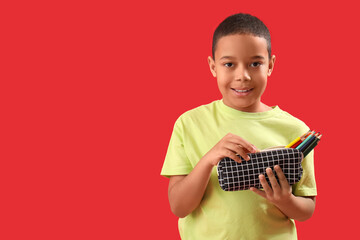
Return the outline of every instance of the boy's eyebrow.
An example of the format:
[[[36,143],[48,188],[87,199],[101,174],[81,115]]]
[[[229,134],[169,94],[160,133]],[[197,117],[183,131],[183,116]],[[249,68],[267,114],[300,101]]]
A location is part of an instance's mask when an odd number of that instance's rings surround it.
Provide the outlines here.
[[[235,57],[228,56],[224,56],[220,58],[220,60],[223,59],[230,59]]]
[[[260,55],[256,55],[256,56],[251,57],[251,59],[260,59],[264,60],[266,58]]]
[[[259,55],[254,55],[256,56],[251,57],[251,59],[260,59],[264,60],[267,59],[263,56]],[[231,59],[236,57],[228,56],[224,56],[220,58],[220,60],[225,59]]]

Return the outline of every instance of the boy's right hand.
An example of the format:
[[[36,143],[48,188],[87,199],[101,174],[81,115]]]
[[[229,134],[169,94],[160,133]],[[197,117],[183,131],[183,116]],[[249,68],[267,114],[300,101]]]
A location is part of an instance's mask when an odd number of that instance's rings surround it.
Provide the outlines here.
[[[203,158],[207,160],[211,165],[216,166],[221,159],[228,157],[236,161],[237,162],[241,162],[241,158],[237,155],[239,155],[246,160],[250,160],[248,153],[254,153],[260,151],[256,147],[247,141],[240,137],[233,134],[229,133],[221,139],[210,151],[205,154]]]

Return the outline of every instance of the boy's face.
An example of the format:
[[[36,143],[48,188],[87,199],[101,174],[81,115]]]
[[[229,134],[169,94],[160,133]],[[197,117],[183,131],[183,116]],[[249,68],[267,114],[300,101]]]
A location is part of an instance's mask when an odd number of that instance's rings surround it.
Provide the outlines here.
[[[237,110],[249,112],[260,112],[268,110],[267,106],[261,103],[261,97],[266,87],[267,81],[267,77],[270,76],[274,66],[275,56],[273,56],[269,60],[266,41],[264,38],[241,34],[225,36],[219,39],[215,52],[215,59],[209,57],[208,59],[211,72],[217,79],[219,89],[223,97],[224,104]]]

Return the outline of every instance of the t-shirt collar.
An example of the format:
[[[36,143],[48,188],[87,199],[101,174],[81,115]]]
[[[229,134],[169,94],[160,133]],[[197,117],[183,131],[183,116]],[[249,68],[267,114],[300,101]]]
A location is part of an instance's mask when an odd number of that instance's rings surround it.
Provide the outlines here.
[[[254,119],[261,119],[271,117],[275,115],[281,111],[281,110],[278,105],[270,107],[273,109],[263,112],[244,112],[230,107],[224,104],[223,99],[222,99],[218,101],[218,103],[220,110],[227,114],[232,116],[235,117],[249,118]]]

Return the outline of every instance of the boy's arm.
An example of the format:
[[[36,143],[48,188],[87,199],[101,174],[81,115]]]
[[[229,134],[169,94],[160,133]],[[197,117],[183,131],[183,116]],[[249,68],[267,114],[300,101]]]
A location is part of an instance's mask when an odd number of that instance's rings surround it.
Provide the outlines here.
[[[207,164],[205,160],[202,158],[189,175],[181,176],[171,176],[170,178],[168,190],[168,196],[172,212],[177,216],[181,218],[185,217],[195,209],[199,205],[201,200],[203,196],[211,174],[213,166],[209,164]]]
[[[241,158],[235,154],[238,154],[248,161],[249,159],[248,153],[252,153],[257,151],[255,147],[240,137],[232,134],[228,134],[223,138],[207,153],[201,158],[189,175],[183,176],[174,176],[170,177],[168,192],[168,196],[172,212],[176,215],[181,218],[186,216],[199,206],[202,199],[212,172],[213,167],[224,157],[229,157],[241,163]]]
[[[284,174],[279,166],[275,166],[274,168],[277,174],[279,181],[278,183],[273,172],[269,167],[266,171],[270,181],[271,187],[267,182],[264,175],[260,175],[259,178],[263,188],[264,188],[264,191],[255,188],[251,188],[252,191],[265,198],[271,202],[281,210],[288,217],[298,221],[304,221],[310,218],[314,212],[315,208],[315,196],[307,197],[296,196],[292,194],[292,190]]]

